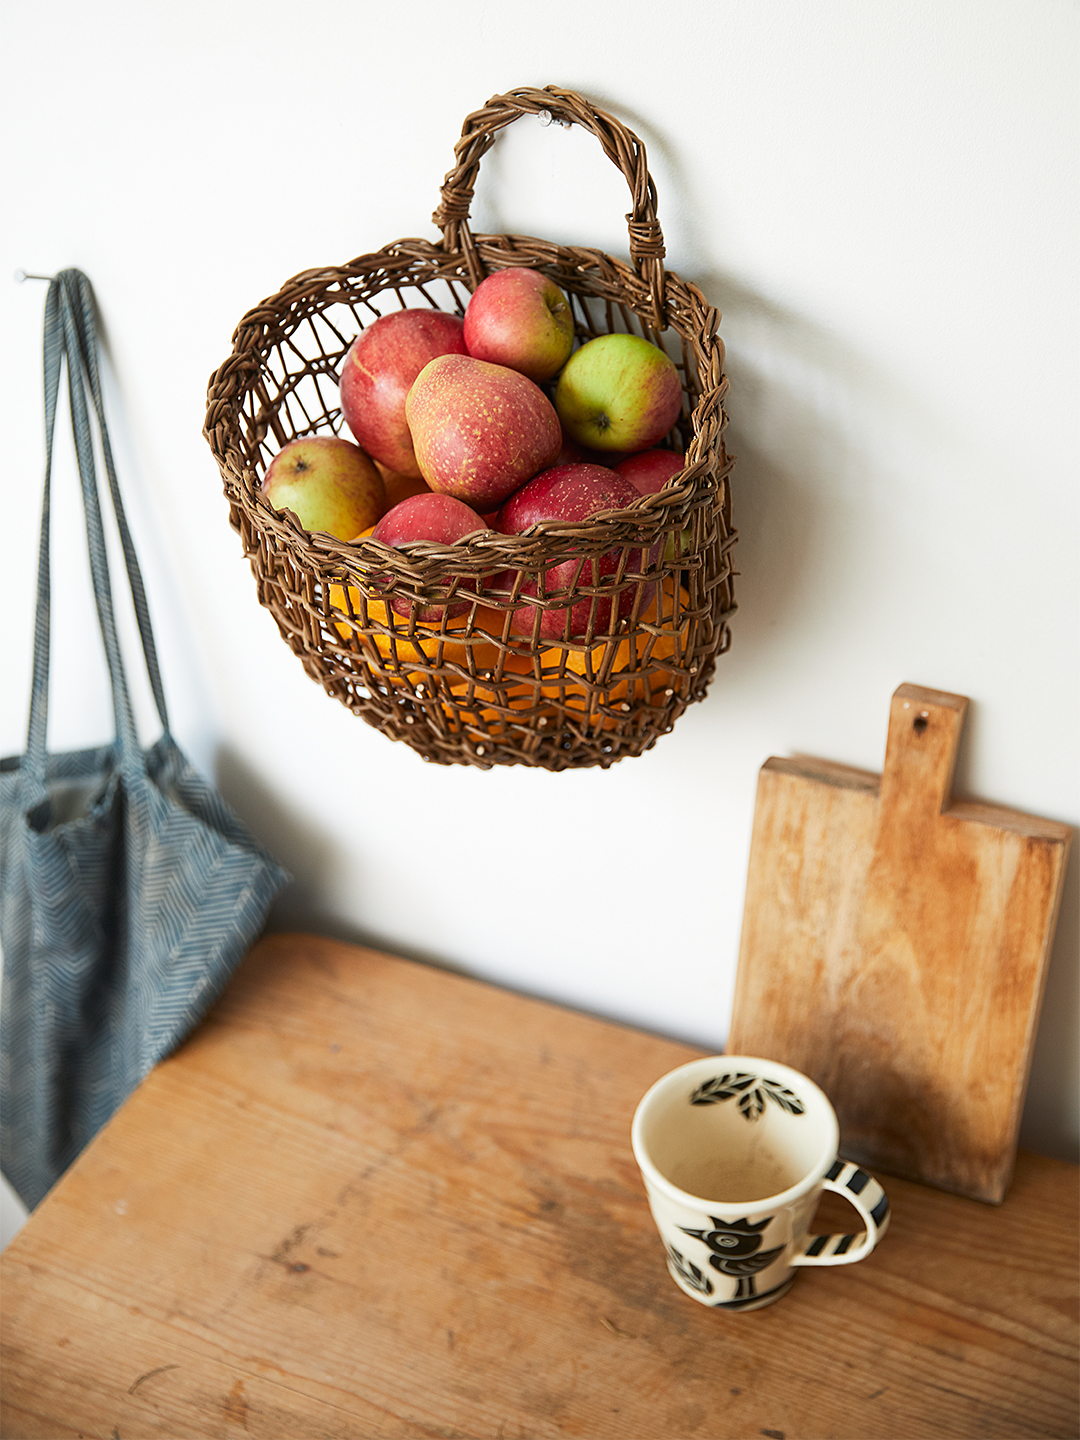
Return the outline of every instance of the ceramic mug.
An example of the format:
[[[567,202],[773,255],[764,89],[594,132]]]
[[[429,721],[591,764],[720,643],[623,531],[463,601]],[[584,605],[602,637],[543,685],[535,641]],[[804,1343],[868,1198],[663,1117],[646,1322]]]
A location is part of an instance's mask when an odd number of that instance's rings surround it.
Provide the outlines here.
[[[800,1267],[849,1264],[869,1256],[889,1225],[889,1205],[881,1185],[859,1166],[838,1159],[839,1126],[832,1105],[816,1083],[792,1068],[756,1057],[722,1056],[694,1060],[659,1079],[642,1098],[633,1120],[632,1145],[673,1278],[686,1294],[706,1305],[734,1311],[751,1310],[773,1303],[790,1288]],[[865,1229],[851,1234],[811,1235],[807,1231],[824,1188],[837,1192],[854,1205]]]

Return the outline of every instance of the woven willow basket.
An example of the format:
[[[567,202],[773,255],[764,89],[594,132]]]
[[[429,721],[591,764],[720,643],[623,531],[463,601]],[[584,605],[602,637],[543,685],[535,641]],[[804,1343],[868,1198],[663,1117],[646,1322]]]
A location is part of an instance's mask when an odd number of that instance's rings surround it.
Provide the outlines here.
[[[523,764],[557,770],[609,764],[647,750],[708,687],[718,655],[728,649],[733,602],[728,454],[724,445],[726,379],[718,313],[696,288],[665,269],[655,190],[642,144],[626,127],[570,91],[549,87],[496,96],[466,120],[434,220],[443,232],[439,243],[407,238],[339,267],[304,271],[242,318],[230,354],[211,379],[205,428],[262,602],[310,676],[361,718],[431,761],[479,766]],[[273,510],[259,486],[272,454],[293,437],[341,430],[337,373],[362,326],[392,309],[429,306],[460,314],[485,274],[509,266],[530,266],[553,278],[570,299],[579,341],[613,331],[634,332],[663,347],[678,367],[684,390],[683,412],[667,443],[685,451],[685,467],[659,493],[580,523],[545,523],[518,537],[484,531],[453,546],[425,542],[392,549],[369,539],[347,542],[302,530],[292,513]],[[525,115],[581,125],[593,134],[630,185],[629,264],[596,250],[510,234],[473,235],[468,216],[479,163],[502,127]],[[592,601],[588,629],[559,643],[539,638],[539,613],[584,599]],[[421,607],[464,594],[472,601],[468,613],[431,625],[418,623]],[[545,594],[544,572],[570,559],[577,562],[572,588]],[[510,620],[527,605],[535,612],[530,634]],[[614,572],[596,562],[611,551],[620,559]],[[403,616],[388,602],[405,597],[412,608]]]

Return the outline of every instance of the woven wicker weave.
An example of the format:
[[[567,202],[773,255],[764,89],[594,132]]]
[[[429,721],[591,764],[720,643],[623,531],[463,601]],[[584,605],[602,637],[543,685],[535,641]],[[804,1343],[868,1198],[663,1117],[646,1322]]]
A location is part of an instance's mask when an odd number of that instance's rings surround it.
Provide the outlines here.
[[[626,127],[570,91],[548,86],[497,96],[466,119],[435,217],[442,241],[402,240],[339,267],[304,271],[242,318],[231,354],[211,378],[205,432],[221,471],[230,510],[257,582],[258,597],[309,674],[360,717],[437,763],[524,764],[555,770],[609,764],[647,750],[708,687],[717,655],[728,649],[733,600],[728,456],[723,443],[725,380],[718,314],[697,289],[663,267],[664,246],[643,145]],[[615,330],[639,334],[664,348],[679,368],[684,390],[684,410],[668,442],[686,453],[685,468],[659,493],[580,523],[546,523],[519,537],[487,532],[453,546],[421,542],[394,550],[369,539],[348,543],[302,530],[291,513],[274,511],[258,488],[271,456],[292,437],[341,430],[337,373],[359,329],[390,309],[428,305],[460,314],[485,274],[509,266],[530,266],[553,278],[569,297],[580,341]],[[500,129],[524,114],[581,125],[594,134],[631,187],[630,264],[596,250],[515,235],[473,235],[468,214],[479,163]],[[588,631],[562,643],[538,639],[539,611],[631,591],[632,609],[609,633],[595,624],[621,607],[594,604]],[[479,596],[468,614],[433,627],[416,623],[420,607],[453,596],[471,582]],[[552,565],[579,560],[573,589],[545,596],[541,577]],[[527,604],[537,609],[533,635],[511,634],[509,613]],[[621,557],[615,573],[601,573],[594,561],[613,550]],[[396,614],[387,597],[409,597],[411,616]],[[540,581],[537,599],[520,595],[529,580]]]

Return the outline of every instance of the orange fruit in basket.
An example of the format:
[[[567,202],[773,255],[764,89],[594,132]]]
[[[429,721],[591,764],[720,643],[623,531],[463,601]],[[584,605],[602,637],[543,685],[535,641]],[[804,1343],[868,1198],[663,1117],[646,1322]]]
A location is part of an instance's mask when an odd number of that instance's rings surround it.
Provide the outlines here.
[[[650,669],[669,659],[679,660],[687,626],[684,616],[689,604],[689,594],[669,578],[640,616],[641,621],[661,629],[663,633],[656,635],[641,629],[617,642],[614,656],[607,670],[611,687],[604,692],[613,700],[621,699],[631,686],[644,687],[645,679],[634,674],[640,669]],[[592,646],[591,652],[568,651],[566,668],[584,677],[591,673],[596,678],[607,656],[608,644]],[[649,675],[649,690],[654,691],[670,684],[670,670],[661,667]],[[677,594],[679,619],[674,603]]]
[[[519,716],[522,724],[530,724],[535,720],[545,723],[545,717],[555,717],[555,708],[541,703],[545,691],[536,678],[534,662],[531,657],[510,653],[504,656],[500,682],[493,679],[474,681],[471,687],[464,681],[451,681],[449,689],[454,701],[443,700],[442,707],[452,727],[475,731],[474,738],[481,740],[487,735],[496,736]]]
[[[404,674],[409,665],[435,665],[439,660],[467,667],[470,651],[474,657],[475,669],[492,669],[498,660],[498,646],[487,640],[466,638],[470,620],[469,614],[446,617],[445,626],[439,621],[426,623],[418,621],[410,635],[407,621],[394,614],[392,627],[387,602],[369,597],[366,603],[367,625],[364,620],[364,602],[360,590],[349,585],[346,604],[346,586],[331,582],[328,588],[329,606],[348,615],[350,605],[356,621],[333,620],[335,627],[343,639],[356,638],[362,646],[375,652],[386,668],[399,670]],[[485,607],[476,607],[473,629],[501,635],[503,617]],[[430,678],[420,674],[410,674],[406,677],[415,682]]]
[[[615,652],[606,668],[607,683],[592,703],[588,684],[574,682],[575,675],[585,681],[598,678],[608,656],[609,642],[600,642],[586,651],[554,646],[543,653],[541,660],[546,670],[563,665],[566,680],[548,679],[541,692],[547,697],[560,699],[571,713],[579,711],[586,716],[591,704],[615,706],[649,698],[677,685],[677,678],[663,662],[668,659],[678,664],[682,660],[688,622],[683,618],[689,605],[689,594],[669,576],[639,619],[662,630],[657,636],[641,628],[615,642]],[[611,716],[603,716],[603,726],[610,729],[616,722]]]
[[[537,698],[536,688],[531,685],[512,686],[501,692],[479,684],[474,687],[470,699],[465,685],[450,687],[458,703],[441,700],[444,713],[454,726],[460,725],[486,732],[496,733],[504,726],[513,722],[515,711],[522,716],[531,715]]]

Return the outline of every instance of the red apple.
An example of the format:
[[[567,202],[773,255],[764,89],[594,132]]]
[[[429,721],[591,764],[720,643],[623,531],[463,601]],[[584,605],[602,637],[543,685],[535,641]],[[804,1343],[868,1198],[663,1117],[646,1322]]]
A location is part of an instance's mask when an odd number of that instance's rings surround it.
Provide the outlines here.
[[[530,526],[543,521],[582,521],[601,511],[627,508],[641,497],[630,481],[605,467],[593,465],[556,466],[536,476],[509,498],[499,511],[493,528],[505,534],[523,534]],[[557,640],[566,636],[568,614],[570,638],[585,634],[594,602],[586,597],[568,607],[548,609],[541,614],[539,634],[542,639]],[[546,598],[568,589],[572,584],[591,587],[594,583],[592,561],[569,560],[547,568],[544,575],[543,593]],[[519,634],[533,634],[535,606],[524,606],[515,610],[510,629]],[[612,599],[601,599],[595,603],[594,633],[603,633],[612,626]],[[601,554],[597,563],[600,580],[617,572],[621,550],[615,549]],[[618,595],[615,620],[631,612],[636,590],[632,585]],[[644,569],[645,552],[632,552],[627,566],[632,570]],[[520,593],[537,596],[540,592],[536,581],[527,581]],[[503,576],[495,589],[509,589],[514,577]]]
[[[554,460],[563,439],[555,410],[540,388],[524,375],[505,367],[462,355],[446,355],[431,361],[419,374],[408,395],[406,411],[420,471],[432,490],[457,497],[481,512],[500,505],[512,492]]]
[[[669,480],[683,469],[686,457],[680,452],[663,449],[651,449],[630,455],[619,461],[614,468],[621,474],[632,481],[641,494],[655,493],[662,489]],[[693,547],[690,528],[686,527],[679,532],[669,534],[664,551],[664,560],[673,565]]]
[[[348,350],[340,375],[340,401],[344,419],[355,438],[372,457],[393,471],[415,478],[420,475],[405,414],[406,397],[415,378],[430,360],[443,354],[465,354],[462,318],[436,310],[407,309],[383,315],[362,331]]]
[[[555,406],[565,431],[577,442],[606,454],[611,452],[628,453],[653,447],[672,428],[681,411],[682,389],[676,366],[663,350],[640,337],[621,333],[596,336],[573,353],[560,375],[555,394]]]
[[[387,506],[385,487],[377,467],[359,446],[348,440],[332,436],[313,436],[289,441],[273,459],[264,476],[261,489],[276,510],[291,509],[306,530],[325,532],[347,541],[380,518]]]
[[[567,434],[564,429],[562,444],[554,465],[582,464],[590,464],[608,466],[609,457],[581,445]]]
[[[654,448],[632,454],[618,461],[613,467],[621,474],[631,480],[641,494],[655,493],[662,489],[670,478],[681,471],[685,462],[683,453],[670,450]]]
[[[551,279],[531,268],[512,268],[493,272],[480,283],[467,305],[464,321],[464,339],[470,356],[514,369],[538,383],[548,380],[563,367],[574,345],[574,324],[570,306],[562,290]]]
[[[393,547],[418,541],[429,541],[450,545],[475,532],[489,528],[479,514],[463,502],[447,495],[428,492],[407,497],[385,514],[374,528],[371,538]],[[426,623],[440,620],[444,611],[453,617],[470,609],[471,600],[455,600],[448,605],[438,604],[418,606],[416,618]],[[393,611],[407,617],[411,612],[412,604],[406,597],[395,597],[391,602]],[[475,587],[471,586],[458,588],[466,591]]]

